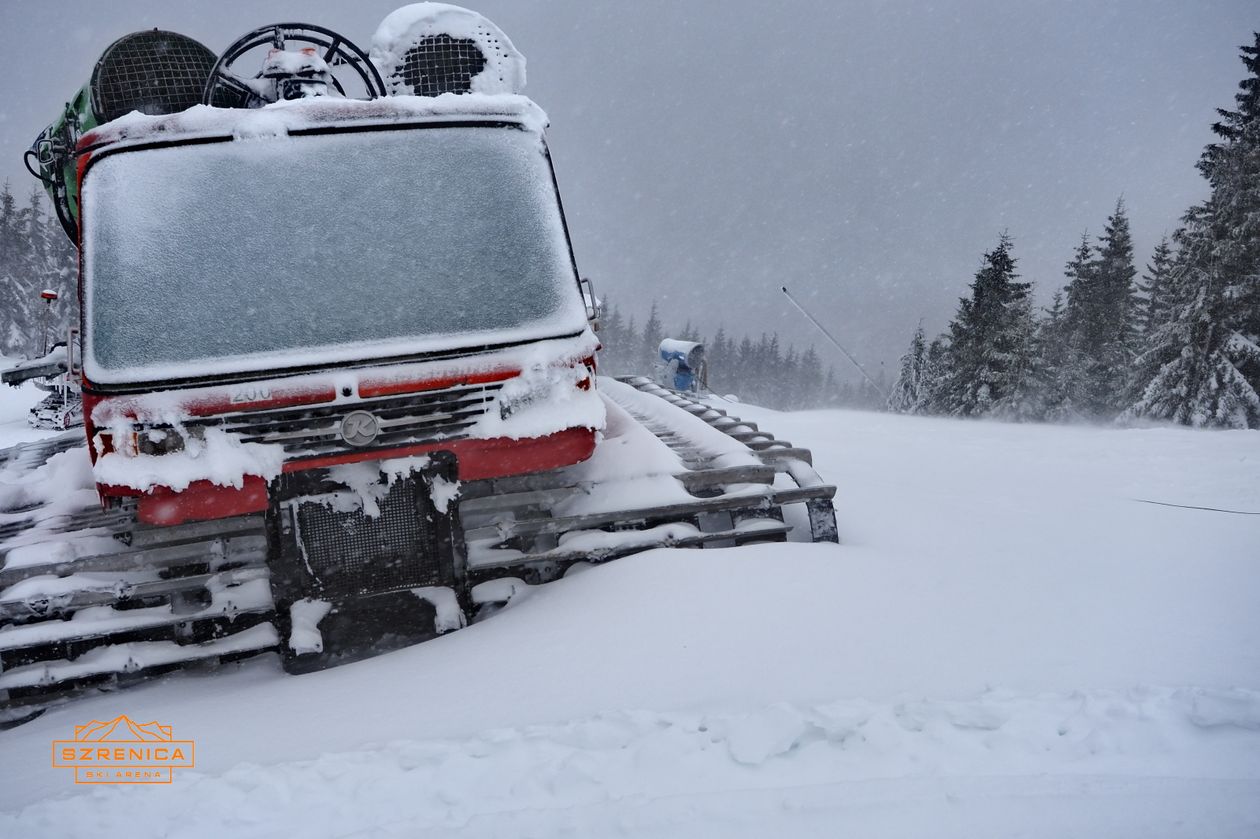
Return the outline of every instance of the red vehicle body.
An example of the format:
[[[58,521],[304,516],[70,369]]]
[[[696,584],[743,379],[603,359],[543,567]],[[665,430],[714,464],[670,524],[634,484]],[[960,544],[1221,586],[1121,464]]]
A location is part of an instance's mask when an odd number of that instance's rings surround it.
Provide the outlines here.
[[[97,162],[111,155],[170,146],[193,150],[241,143],[241,125],[263,118],[255,111],[228,112],[222,126],[189,128],[180,115],[150,120],[140,129],[112,124],[88,133],[79,141],[80,251],[80,305],[85,364],[80,366],[86,430],[93,463],[109,456],[148,457],[160,472],[162,451],[146,451],[145,435],[158,426],[218,427],[254,442],[286,444],[283,473],[303,472],[352,463],[446,452],[454,457],[459,480],[479,480],[548,470],[583,461],[594,450],[596,429],[580,422],[535,435],[487,436],[432,417],[451,414],[463,421],[502,407],[496,395],[519,380],[531,346],[561,345],[550,364],[575,371],[568,378],[576,389],[593,390],[596,344],[585,323],[557,334],[493,344],[474,334],[461,343],[446,341],[436,353],[397,345],[385,357],[371,348],[330,362],[259,367],[253,362],[238,369],[217,364],[212,373],[127,381],[98,381],[92,373],[93,332],[104,328],[93,304],[93,249],[103,240],[91,228],[104,225],[93,212],[106,186],[94,190]],[[301,156],[299,136],[362,131],[363,148],[370,149],[378,134],[455,125],[488,132],[528,131],[529,102],[523,99],[502,113],[462,113],[457,109],[423,116],[385,101],[304,103],[291,111],[290,126],[275,134]],[[242,474],[239,482],[225,483],[207,479],[137,486],[97,481],[99,494],[107,507],[134,498],[141,523],[167,525],[260,512],[269,506],[267,475]],[[333,433],[348,415],[358,411],[401,413],[412,420],[409,433],[383,433],[370,445],[352,445]],[[573,265],[564,229],[573,304],[593,318],[593,308]],[[562,225],[564,220],[552,178],[551,188]],[[173,230],[184,221],[169,219]]]

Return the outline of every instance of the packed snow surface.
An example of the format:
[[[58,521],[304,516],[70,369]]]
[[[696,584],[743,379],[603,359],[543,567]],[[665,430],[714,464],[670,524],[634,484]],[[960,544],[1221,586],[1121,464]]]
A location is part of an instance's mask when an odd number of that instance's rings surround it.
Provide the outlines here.
[[[511,602],[492,618],[423,645],[300,678],[282,676],[274,656],[77,701],[0,735],[0,836],[510,836],[1219,837],[1260,837],[1260,516],[1163,506],[1145,501],[1260,512],[1260,434],[1158,428],[1127,430],[965,422],[836,411],[782,414],[739,404],[731,411],[813,452],[819,472],[840,487],[837,503],[843,545],[774,544],[705,551],[652,551],[581,572],[537,590],[512,581],[478,593],[478,600]],[[50,741],[70,737],[76,725],[123,715],[159,721],[197,742],[197,769],[178,771],[171,786],[74,787],[68,771],[49,767]]]
[[[47,393],[35,387],[34,382],[27,382],[15,387],[0,384],[0,449],[21,443],[35,441],[48,436],[49,432],[32,428],[27,421],[30,409],[46,397]],[[0,369],[7,369],[15,364],[15,360],[0,356]]]

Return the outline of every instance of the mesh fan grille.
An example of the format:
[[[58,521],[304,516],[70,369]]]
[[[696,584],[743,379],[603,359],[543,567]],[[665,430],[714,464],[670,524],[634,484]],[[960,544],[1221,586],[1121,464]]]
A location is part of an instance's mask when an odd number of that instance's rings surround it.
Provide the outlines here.
[[[426,510],[425,496],[419,492],[413,479],[395,482],[386,496],[378,502],[379,516],[369,517],[361,510],[338,512],[318,503],[304,502],[296,506],[298,531],[309,567],[324,595],[343,597],[441,584],[442,566],[437,535]]]
[[[134,110],[151,115],[176,113],[200,103],[210,73],[217,57],[197,41],[175,33],[154,30],[125,36],[109,47],[96,65],[92,82],[93,107],[100,121],[108,122]]]
[[[445,93],[467,93],[471,91],[471,80],[486,67],[487,60],[474,40],[453,38],[445,34],[440,34],[423,38],[405,54],[402,66],[396,75],[418,96],[435,96]]]

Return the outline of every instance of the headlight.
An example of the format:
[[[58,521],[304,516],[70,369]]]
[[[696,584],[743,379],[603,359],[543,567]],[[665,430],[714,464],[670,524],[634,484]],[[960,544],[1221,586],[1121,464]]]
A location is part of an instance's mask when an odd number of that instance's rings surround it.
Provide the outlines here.
[[[172,427],[151,427],[138,431],[136,445],[137,452],[142,455],[163,455],[183,451],[185,447],[184,437]]]
[[[519,391],[507,396],[500,396],[499,409],[501,419],[505,420],[519,411],[536,403],[545,401],[550,397],[552,390],[551,383],[544,383],[540,386]]]

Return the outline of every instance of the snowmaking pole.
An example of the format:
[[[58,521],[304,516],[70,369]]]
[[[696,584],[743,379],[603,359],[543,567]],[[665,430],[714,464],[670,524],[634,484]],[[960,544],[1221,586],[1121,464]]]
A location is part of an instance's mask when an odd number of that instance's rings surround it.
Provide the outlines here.
[[[44,301],[45,307],[43,314],[41,327],[42,333],[42,346],[40,355],[42,357],[48,354],[48,326],[52,302],[57,300],[59,297],[58,293],[50,289],[46,289],[41,292],[40,298]]]
[[[865,379],[886,401],[889,397],[888,393],[869,375],[865,369],[835,338],[820,322],[803,307],[789,291],[785,285],[780,288],[794,306],[804,314],[844,356],[847,360],[853,364]]]

